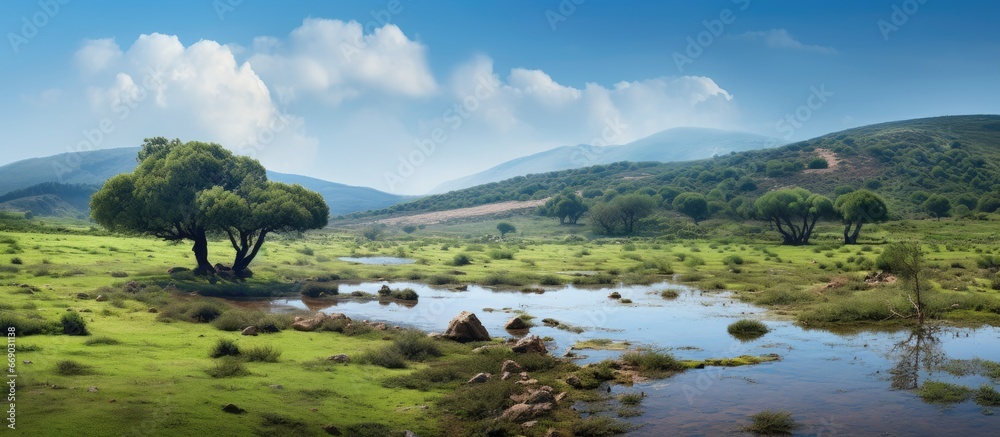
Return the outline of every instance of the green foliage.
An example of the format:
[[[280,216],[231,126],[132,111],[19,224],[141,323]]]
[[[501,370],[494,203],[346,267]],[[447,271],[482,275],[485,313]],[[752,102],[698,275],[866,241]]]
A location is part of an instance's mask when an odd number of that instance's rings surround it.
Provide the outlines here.
[[[387,225],[381,223],[377,223],[365,227],[362,229],[361,234],[364,239],[371,241],[376,241],[380,239],[383,235],[387,229]]]
[[[983,383],[975,393],[975,403],[981,406],[992,407],[996,407],[1000,406],[1000,393],[993,386]]]
[[[825,169],[829,167],[828,161],[824,158],[820,157],[817,157],[811,160],[810,160],[807,167],[810,169]]]
[[[592,416],[574,423],[572,427],[573,436],[588,437],[606,437],[619,435],[627,433],[636,427],[628,423],[619,421],[612,418],[599,416]]]
[[[551,198],[540,209],[541,215],[558,218],[561,224],[576,224],[580,217],[588,210],[588,206],[584,202],[583,198],[572,192],[563,192]]]
[[[501,222],[497,225],[497,229],[500,233],[502,239],[507,233],[516,232],[516,227],[506,222]]]
[[[834,217],[834,204],[826,197],[812,193],[802,188],[794,188],[771,191],[764,195],[754,203],[759,217],[771,223],[783,237],[783,244],[792,245],[802,245],[808,243],[817,221]]]
[[[467,265],[471,263],[471,257],[465,254],[457,254],[453,257],[451,265],[456,266],[463,266]]]
[[[407,234],[411,234],[417,230],[417,226],[413,225],[406,225],[402,227],[403,232]]]
[[[297,185],[290,185],[268,181],[263,167],[256,160],[233,154],[218,144],[172,140],[159,137],[146,139],[138,156],[139,164],[133,173],[114,176],[91,198],[90,206],[93,220],[111,231],[146,234],[172,241],[192,240],[199,273],[214,273],[215,269],[208,259],[207,235],[211,230],[226,233],[236,253],[232,269],[239,276],[248,275],[247,267],[257,254],[267,234],[321,228],[327,224],[329,210],[322,197]]]
[[[743,319],[728,325],[727,332],[735,337],[742,339],[748,339],[757,338],[769,332],[769,328],[763,323],[757,320]]]
[[[36,314],[28,312],[15,312],[8,310],[0,310],[0,329],[4,332],[9,332],[9,328],[13,328],[18,337],[48,333],[60,328],[54,328],[39,318]]]
[[[246,361],[253,362],[260,362],[275,363],[279,361],[282,351],[270,345],[263,345],[261,346],[253,346],[244,351],[240,354]]]
[[[213,378],[224,378],[246,376],[250,375],[251,373],[239,359],[231,356],[226,356],[214,363],[214,366],[205,371],[206,373]]]
[[[241,353],[239,347],[231,340],[222,338],[224,339],[219,339],[208,355],[213,358],[219,358],[225,356],[239,356]]]
[[[410,288],[406,288],[401,290],[393,290],[390,295],[394,299],[410,301],[415,301],[419,299],[419,296],[416,291]]]
[[[945,404],[958,403],[967,400],[973,396],[974,392],[971,388],[954,384],[937,381],[926,381],[921,387],[919,391],[920,396],[923,402]]]
[[[947,197],[937,194],[932,195],[925,201],[921,205],[924,210],[933,217],[939,219],[948,216],[952,208],[951,202]]]
[[[835,208],[844,220],[845,225],[844,234],[845,244],[856,244],[862,226],[867,223],[879,223],[888,220],[888,208],[883,198],[870,191],[862,189],[845,194],[836,199]]]
[[[489,251],[489,255],[492,259],[499,260],[505,259],[508,260],[513,260],[515,255],[516,251],[512,249],[494,249]]]
[[[63,314],[60,320],[62,327],[62,332],[67,335],[78,336],[86,336],[90,334],[87,328],[87,322],[78,312],[68,312]]]
[[[56,363],[55,372],[65,376],[71,376],[84,375],[92,373],[92,367],[85,365],[73,360],[61,360]]]
[[[304,296],[312,298],[317,298],[323,296],[329,296],[338,295],[339,291],[339,287],[336,283],[306,282],[300,289],[300,293]]]
[[[677,360],[669,353],[646,349],[627,351],[621,357],[621,361],[635,367],[641,372],[656,374],[662,372],[683,371],[685,368],[683,364]]]
[[[88,346],[103,345],[116,345],[121,344],[121,341],[110,337],[104,336],[100,336],[98,337],[93,337],[86,340],[84,344]]]
[[[792,418],[790,412],[784,411],[779,411],[765,410],[751,416],[752,424],[745,427],[745,431],[764,435],[789,434],[799,426]]]
[[[700,221],[708,217],[709,213],[708,201],[704,196],[698,193],[690,192],[678,194],[673,200],[672,205],[674,210],[692,218],[696,224]]]

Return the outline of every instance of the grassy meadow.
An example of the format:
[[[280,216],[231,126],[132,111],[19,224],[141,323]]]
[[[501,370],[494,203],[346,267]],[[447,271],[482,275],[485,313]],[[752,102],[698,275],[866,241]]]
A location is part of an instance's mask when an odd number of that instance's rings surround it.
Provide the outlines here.
[[[701,226],[704,235],[697,239],[647,238],[592,238],[584,226],[559,226],[554,220],[531,216],[504,217],[519,230],[500,242],[494,220],[428,225],[410,234],[391,228],[375,242],[360,238],[360,228],[345,228],[270,239],[253,265],[254,277],[243,283],[211,282],[184,272],[166,273],[172,267],[194,267],[190,247],[147,238],[103,235],[69,223],[23,232],[0,232],[0,319],[18,327],[18,426],[30,434],[119,435],[182,435],[220,428],[239,435],[321,435],[330,423],[348,435],[376,435],[409,429],[420,435],[475,434],[510,425],[491,421],[520,387],[506,381],[495,381],[473,393],[462,383],[479,370],[496,373],[510,351],[472,353],[478,345],[416,339],[405,330],[333,327],[326,331],[300,332],[288,329],[293,315],[269,315],[236,308],[208,295],[289,295],[310,282],[338,283],[386,278],[449,286],[471,283],[516,289],[674,280],[704,290],[732,290],[738,298],[770,308],[776,316],[792,318],[807,326],[851,327],[872,324],[901,324],[887,305],[905,312],[904,283],[865,284],[864,276],[878,269],[878,257],[885,242],[917,239],[923,246],[930,289],[926,298],[930,318],[958,324],[1000,324],[998,218],[899,221],[865,227],[860,245],[840,245],[840,226],[832,223],[819,226],[811,246],[779,246],[773,233],[760,225],[710,221]],[[526,358],[535,378],[576,399],[592,398],[597,382],[612,378],[605,367],[585,368],[550,358]],[[580,419],[566,407],[542,418],[542,426],[525,432],[542,435],[550,427],[583,433],[585,429],[615,430],[616,423]],[[402,256],[416,260],[415,264],[393,266],[357,265],[339,261],[338,256]],[[58,324],[69,311],[83,315],[90,336],[63,335]],[[267,321],[283,330],[251,337],[236,332],[245,320]],[[233,341],[243,353],[242,359],[209,356],[221,338]],[[232,248],[219,239],[210,246],[212,262],[231,263]],[[586,383],[575,389],[564,382],[566,373],[578,374]],[[221,407],[231,403],[247,411],[243,414],[224,414]],[[351,356],[349,365],[326,360],[337,353]]]

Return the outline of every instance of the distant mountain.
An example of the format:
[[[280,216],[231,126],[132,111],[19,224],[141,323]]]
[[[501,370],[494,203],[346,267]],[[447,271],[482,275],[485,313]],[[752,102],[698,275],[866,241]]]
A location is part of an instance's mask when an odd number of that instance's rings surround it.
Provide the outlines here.
[[[85,217],[90,195],[112,176],[133,171],[137,165],[135,158],[140,148],[117,148],[55,155],[46,157],[28,159],[0,166],[0,210],[29,211],[38,216],[53,215],[79,217]],[[385,208],[405,200],[403,196],[383,192],[370,188],[345,185],[305,176],[268,171],[268,178],[274,181],[301,185],[322,195],[330,207],[333,216],[359,211]]]
[[[668,162],[697,160],[736,152],[781,146],[784,142],[776,139],[749,133],[703,128],[682,127],[666,130],[621,146],[602,146],[580,145],[559,147],[535,154],[511,160],[481,172],[445,183],[435,188],[432,192],[441,193],[504,180],[520,176],[572,169],[623,161],[640,162]]]

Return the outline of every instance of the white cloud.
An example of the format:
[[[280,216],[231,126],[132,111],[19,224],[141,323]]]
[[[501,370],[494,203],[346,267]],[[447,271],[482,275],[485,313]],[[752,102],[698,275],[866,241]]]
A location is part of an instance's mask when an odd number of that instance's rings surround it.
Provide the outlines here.
[[[114,124],[115,129],[137,134],[139,138],[160,135],[185,139],[218,142],[236,152],[258,156],[271,168],[288,170],[302,164],[311,164],[318,141],[301,133],[303,120],[282,113],[272,100],[268,89],[248,63],[238,64],[230,49],[213,41],[203,40],[186,47],[175,36],[152,34],[141,35],[121,57],[121,66],[94,78],[95,84],[89,88],[90,103],[97,114],[108,117]],[[77,60],[83,57],[94,48],[88,44],[77,53]],[[83,64],[80,68],[92,68],[90,64]]]
[[[123,53],[113,39],[107,39],[87,40],[81,48],[75,53],[74,60],[78,68],[83,72],[87,74],[95,74],[105,70],[111,66],[120,59]]]
[[[371,89],[408,97],[422,97],[435,93],[437,86],[427,64],[425,46],[408,38],[397,26],[389,24],[375,29],[371,34],[365,34],[359,22],[324,19],[307,19],[284,40],[271,37],[259,37],[254,40],[254,55],[249,58],[250,64],[275,88],[282,101],[292,101],[313,93],[325,93],[325,99],[334,104],[356,97]]]
[[[816,45],[807,45],[794,38],[786,29],[773,29],[765,31],[754,31],[746,32],[737,36],[735,38],[757,42],[761,42],[766,46],[771,48],[804,51],[831,55],[837,53],[837,50],[831,47]]]

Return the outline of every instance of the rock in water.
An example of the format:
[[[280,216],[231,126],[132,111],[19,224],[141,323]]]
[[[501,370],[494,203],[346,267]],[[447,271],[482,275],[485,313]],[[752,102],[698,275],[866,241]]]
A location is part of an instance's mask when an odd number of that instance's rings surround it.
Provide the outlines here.
[[[506,322],[505,327],[506,330],[525,330],[531,328],[524,320],[519,317],[513,317]]]
[[[489,341],[491,338],[488,332],[475,314],[467,311],[463,311],[452,320],[443,336],[452,340],[461,342],[484,341]]]

